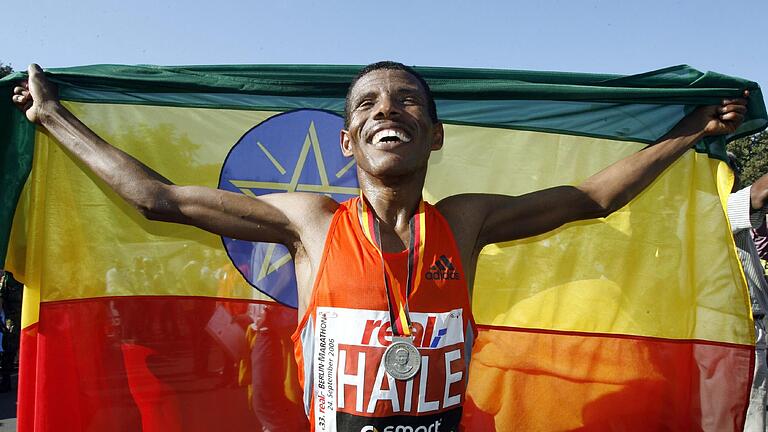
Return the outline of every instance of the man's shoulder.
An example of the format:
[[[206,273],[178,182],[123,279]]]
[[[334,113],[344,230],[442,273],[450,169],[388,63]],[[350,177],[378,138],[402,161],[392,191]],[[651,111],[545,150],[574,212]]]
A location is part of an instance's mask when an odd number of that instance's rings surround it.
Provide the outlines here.
[[[476,201],[485,194],[475,193],[461,193],[447,196],[437,201],[434,205],[438,210],[451,211],[457,207],[461,207],[471,205],[473,201]]]
[[[444,215],[461,215],[465,217],[470,216],[476,216],[486,211],[489,205],[497,200],[510,197],[504,195],[480,193],[463,193],[448,196],[439,200],[434,206]]]
[[[450,227],[457,239],[465,239],[468,241],[476,237],[480,228],[488,213],[488,200],[492,195],[476,193],[465,193],[446,197],[438,201],[434,206],[446,221]]]
[[[283,199],[274,200],[276,204],[285,205],[294,208],[300,212],[305,216],[331,214],[335,213],[341,204],[329,196],[317,193],[305,192],[291,192],[289,193],[276,194],[272,197],[280,197]],[[287,208],[283,208],[285,211]]]

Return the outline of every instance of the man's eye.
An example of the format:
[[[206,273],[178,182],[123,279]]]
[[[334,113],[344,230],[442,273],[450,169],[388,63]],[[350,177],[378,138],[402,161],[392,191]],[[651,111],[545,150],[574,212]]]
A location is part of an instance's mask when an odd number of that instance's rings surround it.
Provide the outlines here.
[[[407,105],[417,105],[421,102],[416,98],[412,97],[407,97],[403,98],[403,103]]]
[[[358,108],[368,108],[373,105],[373,102],[370,100],[363,100],[358,104]]]

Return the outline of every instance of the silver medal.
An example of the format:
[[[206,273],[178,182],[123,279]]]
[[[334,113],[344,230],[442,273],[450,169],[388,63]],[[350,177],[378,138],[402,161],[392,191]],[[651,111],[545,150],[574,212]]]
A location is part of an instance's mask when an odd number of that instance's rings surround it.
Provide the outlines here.
[[[393,337],[391,345],[385,350],[383,359],[386,372],[392,377],[398,380],[408,380],[414,377],[420,369],[421,361],[421,356],[417,348],[413,345],[412,338],[408,337]]]

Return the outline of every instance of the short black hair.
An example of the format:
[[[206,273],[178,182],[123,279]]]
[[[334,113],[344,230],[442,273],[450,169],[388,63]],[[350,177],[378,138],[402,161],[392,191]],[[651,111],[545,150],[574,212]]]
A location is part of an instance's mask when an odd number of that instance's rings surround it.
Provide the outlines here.
[[[352,90],[358,81],[364,76],[374,71],[381,70],[399,70],[409,73],[417,79],[423,88],[427,97],[428,111],[430,118],[433,123],[438,123],[436,104],[433,95],[429,86],[425,79],[417,72],[413,68],[398,62],[390,61],[379,61],[363,67],[351,82],[348,89],[345,99],[344,114],[344,127],[348,129],[351,108],[350,103],[351,94]]]

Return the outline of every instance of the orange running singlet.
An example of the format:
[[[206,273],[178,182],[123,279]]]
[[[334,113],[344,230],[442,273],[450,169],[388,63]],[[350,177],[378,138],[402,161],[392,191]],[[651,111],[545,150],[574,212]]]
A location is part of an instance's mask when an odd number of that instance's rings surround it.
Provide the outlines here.
[[[442,215],[431,205],[425,205],[425,233],[423,260],[418,266],[419,281],[408,300],[414,335],[414,343],[421,355],[421,369],[414,377],[406,381],[395,380],[386,373],[382,360],[384,351],[392,342],[387,297],[379,251],[362,232],[358,211],[359,196],[341,204],[332,220],[309,306],[293,337],[301,384],[304,389],[304,403],[313,431],[391,432],[396,431],[445,432],[458,430],[464,402],[468,368],[475,331],[464,272],[451,230]],[[398,253],[384,253],[387,263],[402,287],[406,286],[408,250]]]

